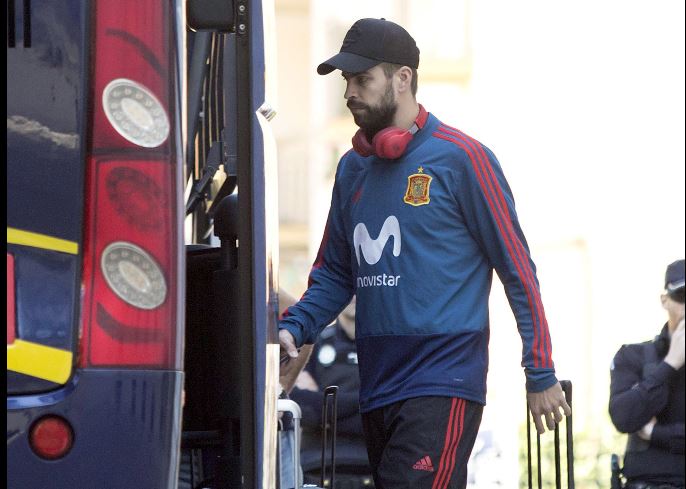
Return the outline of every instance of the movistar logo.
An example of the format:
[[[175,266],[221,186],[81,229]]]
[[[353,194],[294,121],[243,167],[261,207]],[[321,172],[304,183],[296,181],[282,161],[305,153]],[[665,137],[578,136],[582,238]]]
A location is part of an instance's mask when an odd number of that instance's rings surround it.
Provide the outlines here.
[[[359,223],[355,228],[353,234],[353,239],[358,265],[360,265],[360,249],[366,262],[370,265],[376,264],[380,259],[384,248],[390,237],[393,237],[393,256],[398,257],[401,251],[401,237],[400,228],[398,220],[395,216],[389,216],[385,221],[377,238],[372,239],[364,223]]]

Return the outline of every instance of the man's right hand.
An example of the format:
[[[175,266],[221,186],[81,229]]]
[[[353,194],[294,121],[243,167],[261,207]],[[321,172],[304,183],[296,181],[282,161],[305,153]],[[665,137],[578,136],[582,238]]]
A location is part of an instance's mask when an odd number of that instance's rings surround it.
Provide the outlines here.
[[[280,357],[279,380],[284,390],[288,393],[292,389],[298,375],[304,367],[308,360],[312,350],[313,345],[303,345],[301,352],[296,347],[294,338],[292,334],[286,330],[279,330],[280,350]]]
[[[288,330],[284,329],[279,329],[279,337],[280,345],[282,352],[282,356],[284,352],[292,359],[298,358],[298,351],[295,344],[295,340],[292,334]]]
[[[664,361],[677,370],[683,366],[685,362],[685,332],[684,319],[682,319],[672,334],[670,342],[670,347],[666,356],[665,356]]]

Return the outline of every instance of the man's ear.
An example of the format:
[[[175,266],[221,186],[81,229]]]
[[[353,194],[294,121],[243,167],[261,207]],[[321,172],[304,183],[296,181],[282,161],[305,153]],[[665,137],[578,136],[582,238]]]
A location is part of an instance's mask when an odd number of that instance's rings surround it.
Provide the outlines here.
[[[666,294],[662,294],[660,297],[661,302],[663,309],[668,310],[668,306],[667,303],[668,295]]]
[[[403,92],[411,90],[412,75],[412,71],[408,66],[404,66],[396,71],[395,75],[398,81],[397,87],[399,92]]]

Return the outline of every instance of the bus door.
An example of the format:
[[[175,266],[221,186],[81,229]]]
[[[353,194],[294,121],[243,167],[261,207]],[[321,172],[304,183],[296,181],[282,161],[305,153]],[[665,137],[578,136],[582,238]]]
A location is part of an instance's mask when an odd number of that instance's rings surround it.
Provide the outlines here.
[[[275,198],[275,161],[268,120],[272,116],[265,103],[265,78],[266,74],[264,17],[272,13],[263,10],[262,1],[236,1],[212,7],[210,2],[188,3],[188,137],[186,168],[186,272],[185,403],[183,417],[181,487],[194,487],[199,484],[209,487],[276,487],[276,407],[278,368],[278,342],[276,336],[276,268],[277,264],[276,207],[268,205],[268,199]]]

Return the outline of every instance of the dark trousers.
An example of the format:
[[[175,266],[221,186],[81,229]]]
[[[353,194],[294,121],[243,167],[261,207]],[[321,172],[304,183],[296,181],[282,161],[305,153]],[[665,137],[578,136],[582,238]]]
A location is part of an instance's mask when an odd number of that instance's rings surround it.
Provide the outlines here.
[[[368,454],[376,489],[400,489],[404,488],[423,489],[465,489],[467,480],[467,463],[477,435],[484,406],[477,403],[458,398],[440,397],[419,397],[397,402],[362,415],[362,419]]]

